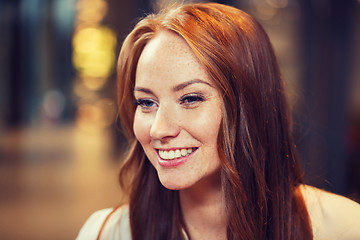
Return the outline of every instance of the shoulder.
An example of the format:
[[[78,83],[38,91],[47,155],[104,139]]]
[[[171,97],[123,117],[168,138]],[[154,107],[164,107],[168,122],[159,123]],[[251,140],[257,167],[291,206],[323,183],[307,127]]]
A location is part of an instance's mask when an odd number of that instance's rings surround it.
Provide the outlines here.
[[[306,185],[300,186],[309,214],[313,228],[314,238],[318,240],[327,239],[360,239],[360,205],[357,203],[345,197],[322,190]]]
[[[123,240],[131,240],[130,226],[129,217],[129,210],[127,204],[117,208],[110,208],[97,211],[90,216],[85,223],[81,229],[76,239],[79,240],[86,240],[97,239],[97,238],[102,227],[104,225],[102,230],[100,239]]]

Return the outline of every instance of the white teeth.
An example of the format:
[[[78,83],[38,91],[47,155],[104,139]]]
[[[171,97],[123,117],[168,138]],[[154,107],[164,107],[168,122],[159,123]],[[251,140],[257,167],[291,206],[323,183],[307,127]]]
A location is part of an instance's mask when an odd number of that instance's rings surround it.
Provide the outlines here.
[[[181,149],[181,154],[182,156],[186,156],[188,153],[187,154],[187,149]]]
[[[161,151],[163,156],[159,155],[164,159],[168,159],[168,152],[164,151]],[[160,154],[160,151],[159,152]]]
[[[170,160],[184,156],[186,156],[192,153],[193,151],[193,149],[191,148],[185,148],[183,149],[179,149],[167,151],[163,150],[159,150],[159,154],[160,158],[167,160]]]
[[[172,150],[170,150],[168,154],[168,159],[173,159],[175,156],[174,151]]]
[[[181,155],[181,153],[179,149],[178,148],[175,152],[175,158],[179,158]]]

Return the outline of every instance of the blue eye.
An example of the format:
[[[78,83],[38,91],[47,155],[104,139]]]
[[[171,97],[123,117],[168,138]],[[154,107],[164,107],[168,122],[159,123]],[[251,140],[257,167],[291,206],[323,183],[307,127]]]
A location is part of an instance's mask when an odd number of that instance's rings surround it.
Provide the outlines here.
[[[156,102],[150,99],[137,99],[139,100],[135,100],[135,104],[136,106],[140,106],[142,109],[147,110],[148,110],[153,107],[156,107]]]
[[[181,104],[190,105],[191,105],[202,102],[205,100],[203,96],[199,94],[191,94],[183,96],[180,100]]]

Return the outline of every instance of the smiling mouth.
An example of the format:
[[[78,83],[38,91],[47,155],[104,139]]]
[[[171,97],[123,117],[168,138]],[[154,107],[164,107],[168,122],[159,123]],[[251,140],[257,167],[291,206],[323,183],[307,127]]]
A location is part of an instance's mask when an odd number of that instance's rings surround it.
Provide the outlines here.
[[[158,150],[158,153],[161,159],[167,160],[171,160],[187,156],[194,152],[197,148],[181,148],[183,149],[169,150]]]

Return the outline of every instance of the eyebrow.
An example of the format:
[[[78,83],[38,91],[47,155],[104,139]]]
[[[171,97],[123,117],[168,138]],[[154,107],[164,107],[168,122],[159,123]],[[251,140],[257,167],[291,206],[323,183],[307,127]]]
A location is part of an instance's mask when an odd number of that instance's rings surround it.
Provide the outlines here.
[[[186,82],[180,84],[174,87],[173,90],[176,91],[174,92],[179,91],[185,88],[190,85],[194,84],[199,83],[205,84],[211,87],[214,87],[211,84],[205,81],[198,79],[192,79],[194,80],[190,80]]]
[[[134,89],[134,93],[136,91],[143,92],[149,94],[154,95],[154,94],[150,89],[142,87],[135,87]]]
[[[193,79],[180,84],[174,87],[173,86],[173,91],[177,92],[185,88],[190,85],[200,83],[205,84],[211,87],[214,87],[211,84],[205,81],[198,79]],[[143,92],[149,94],[154,95],[154,94],[150,89],[142,87],[135,87],[134,89],[134,93],[136,91]]]

